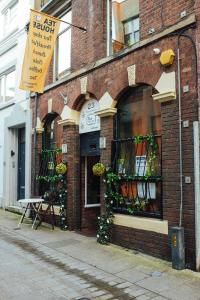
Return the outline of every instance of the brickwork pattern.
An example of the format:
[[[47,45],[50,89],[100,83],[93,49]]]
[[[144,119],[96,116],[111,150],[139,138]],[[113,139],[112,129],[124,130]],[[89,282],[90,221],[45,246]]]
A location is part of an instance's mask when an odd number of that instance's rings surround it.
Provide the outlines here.
[[[86,74],[88,78],[88,91],[98,100],[107,92],[117,101],[123,98],[123,94],[128,88],[128,82],[127,67],[136,64],[136,80],[138,84],[148,84],[155,87],[162,73],[175,71],[177,77],[177,56],[174,64],[166,69],[160,65],[158,56],[153,53],[153,48],[159,48],[163,51],[170,48],[177,52],[177,36],[168,36],[145,47],[136,50],[122,57],[117,57],[111,62]],[[183,166],[184,176],[191,176],[191,184],[183,184],[184,193],[183,206],[184,210],[183,219],[183,225],[185,229],[186,253],[186,261],[188,266],[194,268],[195,257],[194,216],[193,136],[192,127],[192,122],[197,119],[197,101],[196,96],[195,61],[194,51],[189,40],[181,38],[180,43],[181,63],[182,119],[189,121],[189,127],[183,129]],[[163,183],[163,219],[169,221],[169,227],[179,224],[180,193],[179,174],[179,143],[178,100],[161,104],[162,124],[162,161]],[[76,70],[105,56],[106,43],[105,38],[105,1],[90,0],[92,1],[76,0],[73,4],[73,22],[81,26],[87,26],[88,31],[86,35],[73,28],[72,48],[72,70]],[[63,141],[68,144],[68,152],[65,157],[69,165],[68,182],[68,217],[70,221],[70,228],[80,228],[81,207],[80,202],[80,174],[79,135],[77,126],[65,126],[63,133]],[[142,39],[147,37],[148,27],[154,27],[158,32],[164,27],[177,23],[180,19],[180,12],[184,10],[191,14],[194,8],[192,0],[184,1],[164,1],[163,10],[163,23],[161,19],[161,12],[160,1],[140,0],[141,35]],[[131,229],[124,227],[114,226],[112,240],[113,242],[157,256],[170,260],[170,247],[167,236]],[[40,96],[39,109],[39,114],[41,121],[48,112],[48,99],[53,99],[53,111],[60,115],[64,106],[63,101],[59,93],[61,92],[68,97],[68,106],[79,111],[84,98],[80,91],[80,78],[76,78],[49,90]],[[106,117],[101,119],[101,136],[107,137],[107,148],[101,151],[101,162],[110,165],[111,149],[111,141],[113,137],[113,117]],[[185,32],[197,41],[199,56],[199,29],[189,29]],[[103,200],[104,188],[101,183],[102,213],[104,209]],[[189,85],[189,93],[183,93],[183,85]],[[196,6],[199,25],[199,15],[200,9],[197,2]],[[34,101],[32,101],[33,115],[34,120]]]

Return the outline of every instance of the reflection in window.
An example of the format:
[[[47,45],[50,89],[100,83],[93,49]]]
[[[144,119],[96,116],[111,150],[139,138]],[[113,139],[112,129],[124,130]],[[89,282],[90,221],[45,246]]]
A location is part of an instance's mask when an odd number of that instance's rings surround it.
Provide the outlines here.
[[[117,176],[119,176],[116,184],[113,184],[113,194],[118,196],[113,199],[113,208],[115,212],[147,216],[160,218],[162,210],[162,188],[161,149],[161,121],[160,104],[152,100],[153,89],[149,86],[141,86],[129,89],[123,96],[117,108],[117,114],[115,120],[115,139],[113,142],[113,169]]]
[[[124,22],[124,40],[126,45],[131,45],[139,41],[139,18],[135,18],[129,21]]]
[[[15,95],[15,86],[16,72],[15,70],[11,72],[3,75],[0,78],[0,102],[5,102],[13,99]]]
[[[59,33],[57,41],[56,57],[55,64],[57,69],[56,70],[56,77],[59,78],[65,75],[69,72],[71,65],[71,26],[66,24],[66,23],[61,22],[60,27]],[[71,20],[72,16],[71,11],[68,11],[61,19],[66,22],[71,23]]]
[[[130,46],[139,41],[139,0],[112,0],[112,42],[113,52],[117,52],[129,46]]]
[[[138,135],[145,135],[150,134],[157,135],[161,134],[161,123],[160,108],[160,104],[152,100],[152,87],[148,86],[140,86],[142,87],[133,88],[128,91],[124,96],[123,100],[119,103],[118,107],[117,120],[117,138],[129,138]]]
[[[60,120],[60,116],[55,113],[51,113],[49,114],[48,114],[44,122],[43,142],[43,149],[54,150],[61,147],[62,141],[62,130],[60,125],[59,127],[58,121]]]

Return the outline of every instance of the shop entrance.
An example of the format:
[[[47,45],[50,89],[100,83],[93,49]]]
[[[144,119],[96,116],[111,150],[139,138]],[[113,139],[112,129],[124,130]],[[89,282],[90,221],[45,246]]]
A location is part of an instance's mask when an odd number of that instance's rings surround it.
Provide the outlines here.
[[[80,145],[81,167],[81,229],[84,233],[92,235],[96,234],[97,226],[97,218],[100,214],[100,178],[93,175],[92,169],[95,164],[100,161],[100,150],[99,146],[100,132],[100,118],[95,114],[99,109],[99,102],[95,99],[90,99],[85,102],[81,110],[80,117],[79,134],[80,132]]]
[[[96,207],[100,206],[100,177],[96,176],[93,175],[92,169],[93,165],[94,165],[99,162],[100,157],[98,156],[87,156],[89,157],[85,157],[85,202],[85,207],[88,208],[92,207]]]
[[[100,161],[99,139],[100,133],[98,130],[97,132],[93,132],[80,135],[81,157],[81,217],[81,229],[84,233],[92,235],[96,234],[97,224],[97,218],[100,214],[100,177],[94,175],[92,169],[94,165]]]

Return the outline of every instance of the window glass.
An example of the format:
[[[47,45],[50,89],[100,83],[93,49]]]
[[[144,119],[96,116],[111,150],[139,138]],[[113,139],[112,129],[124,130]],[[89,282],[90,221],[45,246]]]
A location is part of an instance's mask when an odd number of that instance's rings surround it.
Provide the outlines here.
[[[149,86],[141,86],[136,88],[131,88],[122,98],[117,107],[117,114],[115,120],[115,136],[117,140],[113,141],[113,169],[116,174],[120,176],[117,184],[112,184],[112,194],[119,193],[121,198],[117,199],[113,198],[113,208],[115,212],[161,218],[162,204],[162,197],[161,146],[161,122],[160,103],[153,101],[152,97],[153,89]]]
[[[72,21],[72,12],[70,11],[68,12],[63,16],[62,15],[61,20],[65,21],[66,22],[71,23]],[[65,23],[61,22],[59,32],[60,33],[64,30],[68,28],[69,27],[71,26]]]
[[[99,156],[87,156],[89,157],[85,157],[85,205],[88,206],[93,205],[91,206],[99,205],[100,203],[100,177],[93,174],[92,168],[95,164],[99,162]]]
[[[15,86],[16,72],[15,70],[11,72],[3,75],[0,78],[0,102],[8,101],[14,98],[15,94]]]
[[[62,133],[61,126],[59,126],[58,121],[60,120],[60,116],[59,116],[55,113],[48,115],[45,121],[44,127],[43,138],[43,149],[55,150],[56,148],[60,148],[60,147],[62,143]]]
[[[113,52],[117,52],[139,41],[139,0],[112,0],[112,44]]]
[[[5,101],[8,101],[12,99],[13,97],[14,99],[15,93],[15,78],[16,72],[14,71],[6,75],[5,79],[6,81],[5,97]]]
[[[56,70],[56,78],[58,78],[58,79],[66,74],[69,70],[71,66],[71,28],[68,24],[61,22],[57,42],[57,48],[55,60]],[[71,11],[68,11],[66,14],[61,17],[62,20],[71,23],[72,15]]]
[[[131,45],[139,41],[139,18],[138,18],[131,20],[124,23],[124,40],[126,45]]]
[[[119,103],[117,117],[117,138],[127,138],[132,137],[136,135],[143,135],[152,134],[156,135],[161,133],[161,123],[160,108],[160,104],[155,101],[153,101],[152,96],[152,88],[148,86],[130,89],[130,91],[125,95],[123,100]]]
[[[71,64],[71,30],[68,30],[59,36],[58,41],[58,74],[61,76],[64,71],[70,68]]]

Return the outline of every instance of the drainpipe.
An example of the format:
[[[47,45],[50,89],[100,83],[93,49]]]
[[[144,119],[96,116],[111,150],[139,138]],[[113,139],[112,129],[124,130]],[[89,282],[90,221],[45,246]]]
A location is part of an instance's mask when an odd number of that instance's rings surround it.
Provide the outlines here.
[[[200,167],[200,161],[199,157],[200,153],[199,149],[200,145],[199,140],[199,122],[194,120],[193,125],[193,132],[194,152],[194,172],[195,200],[195,229],[196,257],[196,271],[200,271],[200,171],[199,173]]]
[[[180,41],[180,37],[183,37],[189,39],[192,45],[195,52],[195,56],[196,84],[196,94],[197,116],[197,121],[193,121],[193,129],[194,149],[194,181],[195,203],[195,238],[196,260],[196,270],[200,272],[200,177],[199,172],[200,170],[199,151],[199,109],[198,94],[199,96],[198,89],[198,65],[197,52],[196,45],[192,37],[182,32],[182,33],[179,34],[178,39],[178,47],[179,49]],[[180,224],[182,224],[182,218],[183,212],[182,201],[181,199],[180,212]],[[179,53],[179,67],[180,67],[180,51]],[[180,68],[179,69],[180,79],[181,81],[181,73]],[[179,83],[180,85],[181,87],[181,83]],[[181,96],[180,99],[181,101]]]
[[[179,223],[179,227],[182,227],[183,211],[183,170],[182,151],[182,107],[181,88],[181,75],[180,58],[179,39],[178,40],[177,58],[178,60],[178,102],[179,120],[179,155],[180,173],[180,204]]]
[[[36,91],[35,96],[35,120],[34,137],[34,195],[36,195],[36,171],[37,155],[37,120],[38,104],[38,94]]]
[[[111,53],[110,48],[111,50],[111,1],[109,0],[107,0],[107,55],[108,57]]]
[[[180,38],[183,37],[189,40],[193,47],[195,54],[196,88],[196,104],[197,120],[193,122],[193,128],[194,150],[194,178],[195,200],[195,237],[196,259],[196,270],[200,272],[200,162],[199,158],[200,152],[199,145],[200,147],[199,140],[199,109],[198,94],[199,96],[198,89],[198,64],[196,44],[190,35],[183,33],[188,29],[184,29],[184,30],[178,33],[172,34],[170,35],[178,36],[177,59],[178,57],[178,89],[179,97],[178,95],[179,115],[179,149],[180,171],[180,206],[179,223],[179,227],[183,226],[182,225],[183,217],[183,167],[182,144],[182,108],[181,85],[181,69],[180,46]]]

